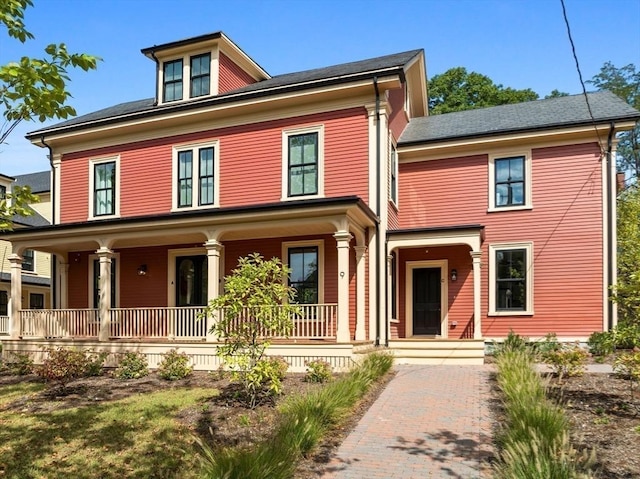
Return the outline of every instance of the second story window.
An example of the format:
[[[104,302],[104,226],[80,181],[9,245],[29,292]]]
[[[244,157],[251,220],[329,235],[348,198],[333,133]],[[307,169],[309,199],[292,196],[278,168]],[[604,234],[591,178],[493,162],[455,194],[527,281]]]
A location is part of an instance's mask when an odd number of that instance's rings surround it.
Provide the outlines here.
[[[35,257],[34,250],[28,249],[23,252],[22,258],[23,256],[22,270],[29,272],[35,272]]]
[[[398,200],[398,187],[397,182],[398,172],[397,153],[396,149],[393,145],[391,148],[390,167],[390,198],[397,206]]]
[[[319,195],[320,158],[319,137],[319,132],[309,132],[311,133],[293,134],[287,135],[287,197]]]
[[[106,216],[115,214],[115,192],[116,170],[116,164],[114,160],[109,162],[100,163],[94,164],[93,201],[93,216]]]
[[[174,60],[176,61],[165,62],[163,68],[163,101],[167,102],[179,100],[183,99],[183,60]]]
[[[174,147],[175,165],[174,169],[175,189],[175,198],[174,203],[176,209],[191,208],[202,206],[216,206],[218,194],[217,170],[218,166],[216,157],[217,142],[205,144]]]
[[[7,190],[6,186],[2,185],[0,185],[0,199],[4,199],[6,198],[6,194]]]
[[[209,53],[192,57],[191,56],[190,74],[191,78],[190,87],[190,95],[192,98],[210,94],[210,55]]]
[[[489,155],[489,211],[522,210],[532,208],[532,187],[531,183],[532,171],[531,150],[521,154],[505,155]]]

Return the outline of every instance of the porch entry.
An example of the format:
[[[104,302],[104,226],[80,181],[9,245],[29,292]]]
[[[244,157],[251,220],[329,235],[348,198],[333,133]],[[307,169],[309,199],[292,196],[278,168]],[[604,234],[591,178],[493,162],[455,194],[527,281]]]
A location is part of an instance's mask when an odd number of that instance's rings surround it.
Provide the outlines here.
[[[413,335],[441,335],[441,268],[417,268],[413,269]]]

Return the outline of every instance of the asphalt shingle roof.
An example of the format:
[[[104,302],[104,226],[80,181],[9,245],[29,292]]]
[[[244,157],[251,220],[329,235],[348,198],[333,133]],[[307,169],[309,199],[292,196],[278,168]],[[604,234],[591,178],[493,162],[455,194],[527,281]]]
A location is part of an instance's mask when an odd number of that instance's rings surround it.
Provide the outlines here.
[[[26,274],[22,274],[21,279],[23,284],[29,284],[46,286],[50,286],[50,278],[43,277],[39,276],[34,276]],[[11,282],[11,277],[10,273],[0,272],[0,281],[7,282]]]
[[[422,53],[420,49],[369,59],[299,72],[279,75],[223,94],[181,102],[176,102],[154,105],[155,98],[151,98],[123,103],[65,121],[27,134],[27,138],[34,138],[42,134],[48,133],[54,130],[62,130],[104,120],[113,120],[124,115],[141,114],[159,114],[176,109],[191,108],[233,100],[236,96],[268,95],[273,88],[276,94],[279,89],[301,87],[310,82],[326,81],[347,82],[360,75],[372,75],[389,70],[402,68],[418,55]]]
[[[27,185],[31,187],[31,191],[36,194],[41,193],[50,192],[50,182],[51,174],[49,170],[21,175],[17,175],[15,179],[17,185],[22,186]]]
[[[399,144],[429,143],[453,139],[494,135],[512,132],[574,126],[592,123],[584,96],[582,94],[542,100],[422,117],[412,118],[401,136]],[[595,119],[598,123],[616,120],[636,120],[640,118],[640,113],[610,91],[588,93],[589,103]]]
[[[32,216],[27,216],[13,215],[12,222],[19,227],[32,227],[49,226],[51,223],[45,218],[36,211],[32,209]]]

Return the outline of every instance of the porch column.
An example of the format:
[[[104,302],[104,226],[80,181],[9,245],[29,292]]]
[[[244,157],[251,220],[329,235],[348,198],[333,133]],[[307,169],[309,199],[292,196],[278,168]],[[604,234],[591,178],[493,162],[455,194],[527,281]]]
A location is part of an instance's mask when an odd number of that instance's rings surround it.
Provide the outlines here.
[[[207,303],[218,297],[220,293],[220,256],[222,249],[222,244],[215,239],[211,239],[204,244],[207,251],[207,266],[208,270],[207,293]],[[210,329],[213,325],[215,318],[207,315],[206,322],[206,341],[213,342],[217,340],[215,334],[210,333]]]
[[[340,230],[333,235],[337,242],[338,254],[338,300],[337,323],[337,342],[342,343],[350,342],[349,317],[350,306],[349,302],[350,298],[349,291],[349,243],[353,237],[347,230]]]
[[[365,324],[365,257],[367,249],[366,246],[355,246],[356,262],[356,324],[355,339],[358,341],[362,341],[366,339]]]
[[[99,276],[99,311],[100,327],[98,337],[98,341],[109,341],[110,332],[111,288],[111,260],[113,251],[106,247],[102,246],[96,252],[99,258],[100,275]]]
[[[68,277],[69,265],[66,261],[64,262],[59,262],[59,273],[60,277],[59,288],[59,309],[68,309]]]
[[[388,326],[387,334],[387,338],[391,338],[391,320],[395,318],[392,309],[392,302],[391,298],[394,293],[392,289],[392,275],[393,255],[389,254],[386,258],[387,258],[386,265],[386,286],[387,284],[386,297],[387,298],[386,305],[387,319],[386,323]]]
[[[471,251],[470,253],[473,263],[473,288],[474,296],[473,294],[474,307],[473,309],[474,313],[473,317],[474,325],[474,339],[482,339],[481,322],[481,255],[482,255],[481,251]]]
[[[11,276],[11,296],[9,314],[9,333],[11,339],[18,339],[22,334],[20,312],[22,308],[21,299],[22,301],[22,285],[21,281],[22,267],[22,257],[15,253],[9,255],[8,260],[10,262]]]

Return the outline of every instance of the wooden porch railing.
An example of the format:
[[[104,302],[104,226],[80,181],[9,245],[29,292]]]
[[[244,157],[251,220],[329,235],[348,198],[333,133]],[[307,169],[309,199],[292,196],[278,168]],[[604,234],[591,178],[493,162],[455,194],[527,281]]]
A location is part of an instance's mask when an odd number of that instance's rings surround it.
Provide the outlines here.
[[[0,315],[0,335],[8,335],[9,333],[9,317],[5,315]]]
[[[115,308],[110,311],[110,338],[157,338],[180,339],[206,339],[206,321],[198,318],[204,307],[164,307],[160,308]]]
[[[21,336],[26,337],[64,338],[69,337],[97,337],[100,326],[98,316],[98,311],[95,309],[50,309],[46,310],[20,310],[21,332]]]

